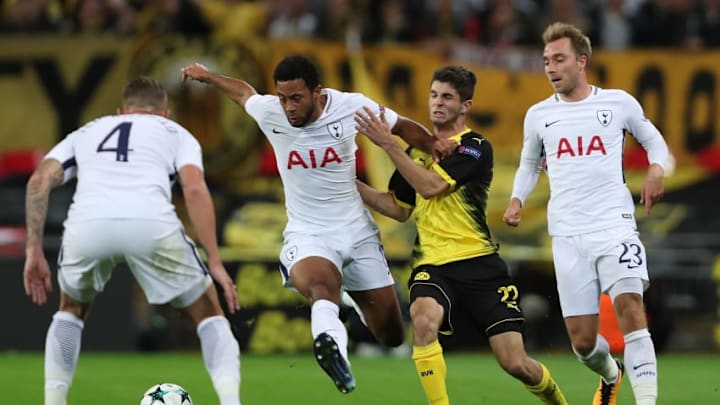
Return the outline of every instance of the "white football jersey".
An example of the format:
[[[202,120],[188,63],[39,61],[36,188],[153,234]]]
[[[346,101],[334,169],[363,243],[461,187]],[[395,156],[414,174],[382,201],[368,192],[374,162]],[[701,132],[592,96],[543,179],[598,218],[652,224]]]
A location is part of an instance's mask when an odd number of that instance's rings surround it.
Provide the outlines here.
[[[77,185],[66,223],[85,221],[97,219],[151,219],[166,222],[180,223],[171,200],[171,189],[180,168],[189,163],[203,169],[200,144],[187,130],[177,123],[161,116],[148,114],[122,114],[102,117],[92,121],[68,135],[46,155],[45,159],[55,159],[62,163],[65,170],[65,182],[77,175]]]
[[[276,95],[252,95],[245,104],[246,110],[255,120],[273,147],[279,172],[284,188],[284,194],[288,220],[285,231],[313,234],[335,232],[340,236],[355,233],[353,237],[363,237],[356,232],[376,232],[376,226],[369,220],[355,183],[356,177],[356,144],[355,113],[367,106],[377,115],[382,109],[391,128],[398,120],[398,114],[359,93],[346,93],[331,89],[322,89],[327,96],[327,102],[319,118],[301,127],[292,127],[288,121]]]
[[[544,156],[550,187],[550,200],[548,204],[548,223],[549,233],[554,236],[567,236],[587,233],[622,225],[636,226],[632,196],[625,182],[622,163],[623,149],[626,129],[647,150],[649,163],[657,163],[664,167],[668,158],[668,148],[662,136],[656,128],[644,115],[642,108],[636,99],[622,90],[602,89],[593,86],[590,96],[578,102],[566,102],[554,95],[532,106],[527,112],[524,123],[524,140],[520,163],[513,190],[513,196],[523,201],[534,185],[534,181],[528,181],[528,173],[537,172]]]

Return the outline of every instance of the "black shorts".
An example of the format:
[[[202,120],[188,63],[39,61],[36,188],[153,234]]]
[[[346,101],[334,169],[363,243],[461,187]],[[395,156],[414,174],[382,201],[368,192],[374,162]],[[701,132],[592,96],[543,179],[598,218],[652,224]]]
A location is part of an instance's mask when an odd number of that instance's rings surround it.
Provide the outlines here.
[[[497,254],[493,254],[437,266],[423,265],[413,270],[408,284],[410,292],[410,304],[418,297],[431,297],[444,307],[444,318],[439,331],[447,335],[454,333],[453,322],[453,306],[461,307],[469,314],[474,325],[489,336],[509,331],[521,332],[524,316],[518,304],[520,293],[509,277],[506,264]]]

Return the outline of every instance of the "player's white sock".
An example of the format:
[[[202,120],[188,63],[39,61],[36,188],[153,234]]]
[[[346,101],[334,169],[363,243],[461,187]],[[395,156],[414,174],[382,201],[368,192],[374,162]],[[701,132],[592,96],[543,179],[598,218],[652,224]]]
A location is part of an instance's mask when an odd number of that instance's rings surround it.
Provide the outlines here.
[[[68,391],[71,386],[79,355],[84,322],[73,313],[58,310],[54,315],[46,336],[45,353],[45,405],[65,405]]]
[[[341,354],[347,361],[348,357],[347,349],[348,339],[347,331],[344,325],[339,318],[339,306],[330,301],[321,299],[314,302],[311,308],[311,331],[314,339],[320,334],[324,332],[330,335],[335,340]]]
[[[624,336],[625,344],[624,356],[625,364],[625,371],[631,384],[638,405],[655,405],[657,398],[657,361],[653,343],[648,329],[641,329],[632,332]]]
[[[616,362],[610,354],[609,349],[609,344],[603,336],[598,335],[596,341],[596,346],[587,356],[583,356],[575,352],[581,362],[589,368],[600,375],[607,383],[612,383],[616,382],[618,375],[618,367]]]
[[[228,320],[222,316],[212,316],[201,321],[196,328],[200,340],[202,353],[205,364],[219,398],[221,405],[240,405],[239,395],[240,383],[240,355],[239,346],[231,331]]]

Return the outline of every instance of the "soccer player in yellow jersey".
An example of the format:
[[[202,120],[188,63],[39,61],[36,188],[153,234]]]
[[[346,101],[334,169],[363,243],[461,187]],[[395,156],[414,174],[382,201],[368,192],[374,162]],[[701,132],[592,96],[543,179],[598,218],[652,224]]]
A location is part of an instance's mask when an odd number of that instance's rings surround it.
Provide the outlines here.
[[[380,192],[359,181],[358,188],[365,203],[382,214],[400,221],[414,217],[418,234],[415,246],[410,281],[410,312],[414,334],[413,358],[428,402],[434,405],[450,404],[446,387],[446,368],[437,333],[450,334],[454,333],[453,316],[456,307],[462,306],[471,314],[474,325],[486,334],[491,348],[499,364],[506,372],[523,382],[527,390],[547,404],[567,404],[566,400],[546,367],[526,354],[521,333],[524,317],[518,305],[519,291],[510,278],[505,262],[500,258],[486,222],[486,206],[493,173],[493,152],[490,144],[482,135],[466,127],[465,116],[471,108],[476,76],[470,71],[460,66],[449,66],[437,70],[432,77],[429,99],[430,116],[436,137],[459,143],[454,153],[439,162],[434,162],[430,155],[413,148],[404,151],[392,136],[390,129],[383,116],[378,117],[368,108],[356,114],[356,128],[387,153],[397,168],[390,181],[389,192]]]

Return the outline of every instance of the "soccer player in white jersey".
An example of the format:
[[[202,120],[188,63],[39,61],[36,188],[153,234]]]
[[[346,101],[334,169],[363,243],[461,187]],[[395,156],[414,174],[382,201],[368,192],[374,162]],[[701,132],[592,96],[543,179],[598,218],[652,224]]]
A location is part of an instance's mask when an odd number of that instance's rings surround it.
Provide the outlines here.
[[[399,346],[404,341],[404,326],[394,284],[385,258],[375,222],[365,208],[356,187],[356,134],[354,118],[355,112],[368,105],[376,115],[383,111],[394,132],[416,146],[431,149],[435,138],[424,127],[382,106],[359,93],[347,93],[320,86],[318,68],[305,56],[291,55],[279,62],[273,73],[277,95],[261,95],[247,82],[212,72],[197,62],[182,69],[184,77],[213,85],[245,109],[257,122],[260,128],[272,145],[283,185],[288,221],[283,233],[284,244],[280,253],[280,269],[286,286],[296,288],[311,304],[311,325],[316,359],[342,393],[353,391],[355,384],[347,357],[347,331],[338,316],[341,288],[348,292],[359,308],[366,325],[380,343],[389,346]]]
[[[645,249],[638,236],[631,193],[625,183],[622,168],[622,157],[625,131],[631,133],[647,152],[650,164],[639,199],[648,215],[652,206],[663,194],[664,165],[668,162],[669,152],[662,135],[645,116],[638,100],[622,90],[602,89],[587,83],[586,70],[591,54],[591,42],[577,27],[563,23],[553,23],[543,32],[545,73],[554,90],[554,95],[530,107],[525,116],[523,147],[510,201],[502,219],[510,226],[519,225],[522,204],[535,185],[544,159],[550,186],[550,200],[548,204],[548,226],[551,237],[557,284],[562,312],[573,349],[582,363],[602,377],[592,404],[615,404],[618,389],[624,374],[629,378],[637,403],[641,405],[655,404],[657,399],[657,361],[644,310],[643,293],[649,282]],[[598,333],[599,293],[608,293],[613,301],[625,342],[624,363],[611,357],[607,341]]]
[[[64,226],[63,240],[58,263],[58,279],[61,290],[59,311],[54,315],[47,334],[45,352],[45,405],[65,405],[80,351],[82,330],[92,301],[104,288],[117,264],[123,262],[127,264],[151,304],[170,304],[188,316],[196,326],[206,367],[222,405],[239,405],[240,366],[239,347],[221,307],[213,279],[221,286],[229,312],[234,313],[239,307],[236,289],[220,258],[216,239],[215,214],[210,194],[204,179],[200,144],[186,129],[168,118],[167,93],[157,81],[147,78],[136,78],[124,87],[121,107],[116,115],[101,117],[72,132],[52,149],[27,183],[26,210],[27,238],[24,278],[25,291],[37,305],[43,305],[52,286],[49,266],[43,251],[43,230],[51,189],[77,176],[76,190]],[[186,235],[171,201],[171,188],[175,177],[179,177],[188,213],[197,236],[208,257],[208,268],[200,260],[195,245]]]

